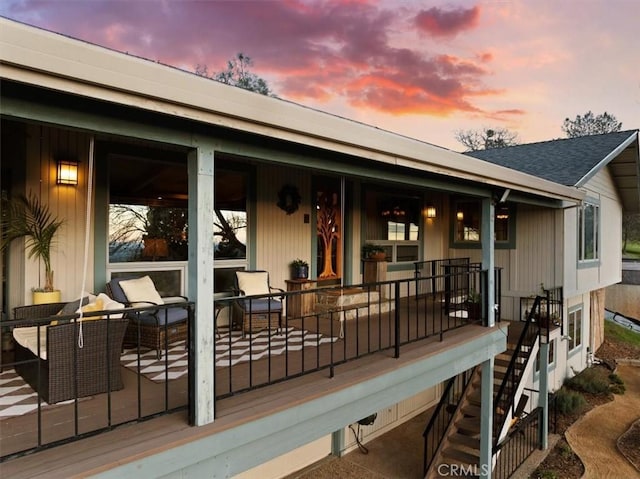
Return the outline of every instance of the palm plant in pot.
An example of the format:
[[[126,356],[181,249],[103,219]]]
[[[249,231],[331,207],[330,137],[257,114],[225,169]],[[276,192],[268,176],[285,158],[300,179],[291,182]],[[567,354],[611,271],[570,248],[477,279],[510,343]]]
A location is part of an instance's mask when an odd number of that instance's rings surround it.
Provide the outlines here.
[[[65,221],[52,215],[48,206],[40,202],[37,196],[30,192],[28,196],[20,195],[14,198],[9,202],[6,214],[3,218],[2,237],[0,245],[2,250],[6,249],[15,239],[26,238],[25,247],[29,259],[42,260],[45,270],[45,283],[43,288],[34,288],[34,304],[41,302],[56,302],[60,300],[60,291],[55,289],[53,283],[53,271],[51,267],[51,248],[54,243],[55,236]]]

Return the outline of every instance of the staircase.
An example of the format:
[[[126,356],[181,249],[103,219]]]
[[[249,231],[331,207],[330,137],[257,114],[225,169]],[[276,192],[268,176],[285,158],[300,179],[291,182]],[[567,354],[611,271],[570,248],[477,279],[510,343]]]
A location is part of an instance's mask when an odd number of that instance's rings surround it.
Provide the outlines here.
[[[476,478],[479,473],[481,410],[481,368],[477,368],[457,407],[454,403],[447,406],[451,411],[455,406],[455,411],[448,426],[442,435],[441,445],[434,451],[430,462],[425,456],[425,479],[457,476],[455,477]],[[515,396],[522,376],[538,337],[538,329],[535,324],[528,321],[512,323],[509,328],[507,343],[507,350],[497,355],[494,361],[493,391],[494,397],[494,425],[493,436],[495,445],[506,422],[515,415]],[[518,406],[525,407],[521,401]],[[429,432],[425,429],[425,437]],[[455,475],[452,468],[456,468]]]

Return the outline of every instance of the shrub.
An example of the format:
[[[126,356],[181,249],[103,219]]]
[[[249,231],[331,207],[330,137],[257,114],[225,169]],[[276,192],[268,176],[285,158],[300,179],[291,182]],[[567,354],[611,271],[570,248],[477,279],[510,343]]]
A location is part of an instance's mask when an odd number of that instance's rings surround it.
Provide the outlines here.
[[[610,391],[614,394],[616,394],[621,395],[625,393],[626,389],[625,385],[623,384],[622,384],[615,383],[610,386]]]
[[[583,395],[579,392],[562,387],[556,394],[556,405],[558,412],[566,415],[581,411],[587,403]]]
[[[558,476],[554,471],[545,469],[543,470],[539,470],[536,474],[536,479],[558,479]]]
[[[604,375],[604,373],[598,369],[592,368],[587,368],[577,375],[565,381],[565,386],[576,391],[577,391],[600,395],[609,393],[609,381]]]
[[[610,373],[608,377],[612,384],[624,384],[624,382],[620,377],[620,376],[615,373]]]

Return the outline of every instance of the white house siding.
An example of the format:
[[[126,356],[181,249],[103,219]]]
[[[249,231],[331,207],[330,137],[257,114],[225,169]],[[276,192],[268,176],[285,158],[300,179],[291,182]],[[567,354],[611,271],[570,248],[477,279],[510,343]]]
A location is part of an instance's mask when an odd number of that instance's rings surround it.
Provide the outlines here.
[[[289,263],[297,257],[311,262],[312,257],[311,244],[312,235],[316,234],[315,224],[310,220],[309,224],[304,224],[304,215],[309,214],[313,219],[311,197],[311,177],[309,173],[302,170],[266,165],[258,165],[256,169],[256,194],[257,198],[255,216],[255,232],[249,232],[249,236],[256,239],[256,253],[255,264],[257,269],[263,269],[270,272],[270,279],[272,286],[285,289],[286,285],[285,280],[289,279]],[[298,210],[290,215],[276,206],[278,199],[278,193],[284,184],[296,186],[302,198]]]
[[[561,269],[558,265],[562,256],[561,246],[556,237],[558,233],[557,210],[522,204],[518,204],[516,218],[516,247],[508,249],[495,249],[495,266],[502,268],[502,303],[501,318],[509,320],[520,320],[520,298],[529,296],[540,292],[541,284],[548,288],[562,285],[562,278]],[[452,253],[456,256],[469,256],[472,261],[480,261],[480,249],[452,249]]]
[[[588,198],[599,201],[600,207],[600,258],[607,258],[592,267],[578,267],[577,258],[577,212],[573,209],[568,210],[565,219],[565,247],[567,251],[565,265],[569,273],[575,271],[575,283],[567,287],[569,294],[586,292],[611,285],[621,281],[621,256],[622,234],[621,228],[622,210],[619,197],[616,190],[609,170],[605,168],[593,177],[585,186]]]
[[[53,215],[65,220],[57,235],[51,253],[52,270],[54,271],[54,286],[61,290],[62,300],[67,301],[79,296],[82,286],[86,214],[89,143],[91,138],[86,134],[73,131],[26,123],[26,169],[24,182],[17,178],[12,178],[13,194],[33,192],[41,202],[48,205]],[[31,303],[31,288],[44,285],[44,265],[17,253],[23,248],[14,244],[12,251],[24,261],[24,276],[14,276],[14,266],[12,262],[8,308]],[[78,186],[56,185],[56,160],[64,158],[79,161]],[[93,290],[93,256],[90,252],[88,259],[86,289]],[[21,163],[23,159],[17,158],[6,159],[2,161]],[[91,228],[90,242],[91,252],[93,243],[93,228]],[[34,283],[33,278],[39,278],[39,284]]]

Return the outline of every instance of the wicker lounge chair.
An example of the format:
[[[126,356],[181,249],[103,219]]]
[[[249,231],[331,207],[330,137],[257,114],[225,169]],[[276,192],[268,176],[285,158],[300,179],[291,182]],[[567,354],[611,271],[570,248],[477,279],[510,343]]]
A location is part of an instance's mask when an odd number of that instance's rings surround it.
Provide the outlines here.
[[[241,311],[242,319],[242,328],[243,338],[246,332],[253,332],[268,329],[276,329],[278,332],[282,326],[282,301],[271,297],[257,297],[237,300],[237,304]],[[267,295],[276,292],[285,293],[282,289],[270,286],[268,272],[257,270],[255,271],[236,271],[236,294],[240,296],[250,296]]]
[[[101,320],[83,321],[82,326],[84,343],[82,349],[78,345],[78,333],[80,324],[76,322],[50,326],[41,324],[40,331],[46,338],[45,359],[36,354],[30,349],[16,342],[15,357],[16,361],[15,370],[48,404],[123,389],[120,360],[124,335],[129,320],[123,319],[99,319]],[[14,319],[43,319],[57,314],[66,303],[54,303],[50,304],[26,306],[14,308]]]
[[[181,296],[160,298],[167,304],[175,304],[175,307],[160,308],[126,314],[130,322],[125,335],[124,344],[144,347],[157,351],[157,358],[160,359],[166,344],[187,340],[189,310],[186,306],[188,298]],[[122,278],[115,278],[108,282],[106,286],[107,294],[114,300],[124,304],[128,307],[141,307],[158,305],[158,302],[146,301],[131,301],[127,296],[121,285],[123,281],[134,279],[124,277]]]

